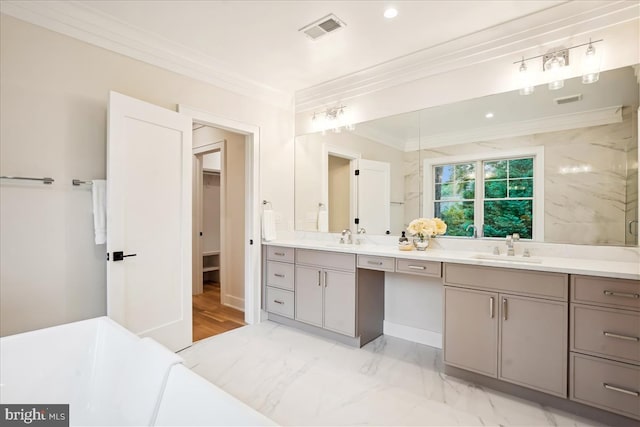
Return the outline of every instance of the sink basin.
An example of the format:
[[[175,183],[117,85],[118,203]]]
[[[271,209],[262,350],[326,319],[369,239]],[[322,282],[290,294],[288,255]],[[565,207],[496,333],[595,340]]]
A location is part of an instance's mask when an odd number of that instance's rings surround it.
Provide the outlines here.
[[[476,254],[471,257],[475,259],[486,260],[491,260],[509,262],[538,264],[542,263],[542,259],[535,257],[511,256],[504,255],[482,254]]]

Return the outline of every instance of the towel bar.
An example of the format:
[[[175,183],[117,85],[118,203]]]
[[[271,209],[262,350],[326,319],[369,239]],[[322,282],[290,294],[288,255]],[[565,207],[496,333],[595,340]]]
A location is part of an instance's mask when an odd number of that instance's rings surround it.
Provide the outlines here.
[[[54,181],[54,179],[50,177],[37,178],[29,177],[6,176],[0,176],[1,179],[22,180],[41,181],[45,184],[52,184]]]

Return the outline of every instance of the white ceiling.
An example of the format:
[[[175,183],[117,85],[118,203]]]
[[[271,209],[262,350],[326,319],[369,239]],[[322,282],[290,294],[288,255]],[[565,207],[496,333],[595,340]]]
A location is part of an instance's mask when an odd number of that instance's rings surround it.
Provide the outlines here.
[[[287,1],[129,1],[87,1],[65,2],[64,7],[68,10],[75,8],[86,16],[98,14],[102,20],[116,21],[123,27],[158,44],[169,46],[173,52],[180,51],[179,55],[246,79],[282,91],[290,92],[305,88],[488,28],[566,2],[549,0],[489,1],[468,0],[462,1],[313,1],[309,0]],[[298,32],[300,28],[330,13],[333,13],[347,24],[345,28],[313,41]],[[383,17],[384,8],[392,2],[400,12],[396,18],[389,20]]]

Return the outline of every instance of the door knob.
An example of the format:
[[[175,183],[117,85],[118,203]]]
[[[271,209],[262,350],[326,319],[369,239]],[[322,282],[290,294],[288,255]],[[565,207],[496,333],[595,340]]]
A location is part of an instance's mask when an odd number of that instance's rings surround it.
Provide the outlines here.
[[[137,255],[138,254],[130,254],[124,255],[123,251],[114,251],[113,254],[113,261],[122,261],[127,257],[133,257]]]

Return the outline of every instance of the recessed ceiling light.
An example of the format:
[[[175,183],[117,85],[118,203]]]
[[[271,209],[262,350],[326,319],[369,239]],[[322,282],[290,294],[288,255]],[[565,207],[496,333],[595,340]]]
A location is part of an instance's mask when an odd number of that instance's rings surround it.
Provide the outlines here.
[[[388,19],[391,19],[397,16],[398,14],[398,10],[392,7],[388,7],[384,12],[384,17]]]
[[[488,120],[489,119],[494,117],[494,114],[491,112],[489,112],[485,114],[485,116]]]

